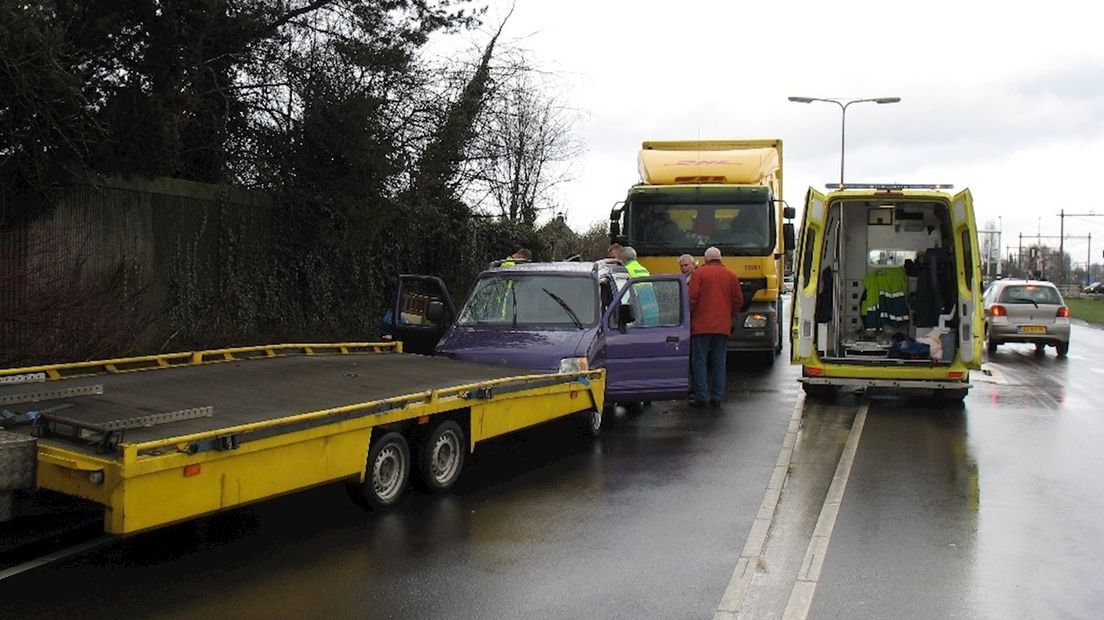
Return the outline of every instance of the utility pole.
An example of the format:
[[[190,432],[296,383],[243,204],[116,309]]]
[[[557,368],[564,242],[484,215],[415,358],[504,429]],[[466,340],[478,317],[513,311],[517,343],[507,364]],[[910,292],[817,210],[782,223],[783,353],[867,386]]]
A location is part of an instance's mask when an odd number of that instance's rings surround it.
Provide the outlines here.
[[[1067,281],[1064,256],[1064,208],[1060,212],[1060,240],[1059,255],[1060,267],[1059,271],[1060,275],[1058,284],[1063,284]]]
[[[1060,222],[1060,230],[1064,232],[1064,217],[1104,217],[1104,214],[1097,214],[1091,210],[1089,213],[1077,213],[1065,214],[1063,209],[1059,212]],[[1091,273],[1092,262],[1091,261],[1091,252],[1089,256],[1089,261],[1087,265],[1087,271]],[[1091,249],[1091,233],[1089,236],[1090,251]]]

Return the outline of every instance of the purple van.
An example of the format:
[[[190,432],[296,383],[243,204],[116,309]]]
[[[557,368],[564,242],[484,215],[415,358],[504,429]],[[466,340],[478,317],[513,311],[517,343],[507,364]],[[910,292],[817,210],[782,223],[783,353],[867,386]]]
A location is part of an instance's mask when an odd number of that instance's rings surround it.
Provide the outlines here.
[[[685,398],[689,390],[689,306],[686,280],[680,275],[654,276],[632,280],[619,262],[606,260],[595,262],[567,262],[533,263],[493,267],[480,274],[462,308],[456,310],[444,284],[435,276],[401,275],[395,306],[389,314],[399,319],[388,326],[394,338],[403,341],[405,351],[441,355],[464,360],[550,373],[605,367],[607,374],[606,396],[608,404]],[[650,300],[653,296],[659,306],[659,313],[641,311],[640,296]]]

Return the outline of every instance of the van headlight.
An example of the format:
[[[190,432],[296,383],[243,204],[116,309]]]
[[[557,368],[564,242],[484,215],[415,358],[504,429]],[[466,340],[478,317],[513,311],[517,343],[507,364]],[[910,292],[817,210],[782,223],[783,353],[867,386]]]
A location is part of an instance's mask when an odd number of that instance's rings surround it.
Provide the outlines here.
[[[767,323],[767,316],[759,313],[755,313],[747,316],[744,321],[743,328],[757,329],[766,327]]]
[[[561,359],[558,372],[562,373],[571,372],[583,372],[589,370],[589,365],[587,357],[570,357]]]

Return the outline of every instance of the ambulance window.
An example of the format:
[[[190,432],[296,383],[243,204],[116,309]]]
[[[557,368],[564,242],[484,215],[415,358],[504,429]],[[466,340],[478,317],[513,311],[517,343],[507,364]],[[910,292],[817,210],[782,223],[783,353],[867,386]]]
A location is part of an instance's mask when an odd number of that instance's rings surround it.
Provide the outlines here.
[[[868,256],[868,264],[871,266],[904,266],[906,260],[910,260],[915,261],[918,253],[912,250],[892,249],[874,249],[869,251]]]
[[[965,282],[968,288],[972,288],[972,282],[974,266],[972,260],[972,246],[968,228],[962,231],[962,247],[965,270]]]
[[[812,269],[816,232],[814,229],[807,229],[806,236],[805,246],[802,253],[803,258],[801,272],[802,284],[802,288],[808,285]]]

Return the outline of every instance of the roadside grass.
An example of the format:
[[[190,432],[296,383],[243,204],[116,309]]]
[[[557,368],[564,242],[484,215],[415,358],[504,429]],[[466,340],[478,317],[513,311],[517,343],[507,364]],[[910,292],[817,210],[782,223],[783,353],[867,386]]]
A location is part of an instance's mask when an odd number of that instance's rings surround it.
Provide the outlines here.
[[[1104,324],[1104,299],[1067,299],[1066,302],[1071,312],[1071,316],[1093,323],[1100,324]]]

